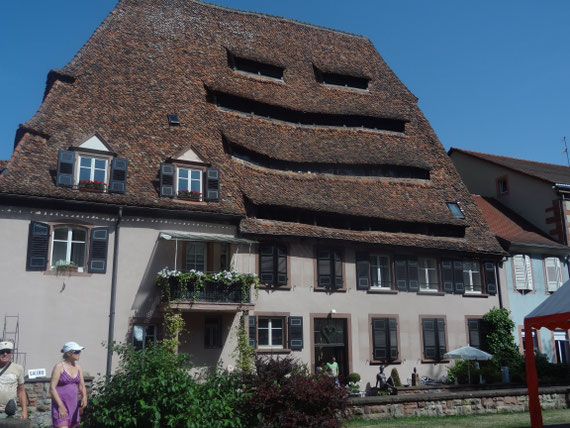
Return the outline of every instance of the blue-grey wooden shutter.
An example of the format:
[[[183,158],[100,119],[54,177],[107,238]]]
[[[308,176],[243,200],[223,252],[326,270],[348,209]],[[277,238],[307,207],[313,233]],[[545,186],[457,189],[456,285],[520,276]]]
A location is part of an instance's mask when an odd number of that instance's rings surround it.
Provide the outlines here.
[[[490,262],[484,262],[485,270],[485,278],[487,290],[487,294],[495,295],[497,292],[497,285],[495,268],[495,264]]]
[[[326,287],[330,287],[332,284],[332,276],[331,253],[329,250],[318,250],[317,261],[318,286]]]
[[[174,188],[175,168],[173,164],[167,163],[161,163],[160,168],[160,197],[174,197]]]
[[[126,189],[126,183],[128,163],[127,159],[123,158],[116,158],[112,160],[111,169],[111,177],[108,189],[109,192],[116,193],[125,193]]]
[[[210,201],[219,201],[219,190],[220,188],[219,171],[217,168],[206,168],[206,191],[205,200]]]
[[[453,293],[454,286],[453,265],[452,261],[445,260],[441,262],[442,268],[442,272],[443,288],[446,293]]]
[[[276,261],[277,285],[287,285],[287,249],[284,245],[280,245],[276,247],[277,257]]]
[[[370,261],[368,253],[360,252],[356,252],[356,262],[357,284],[357,289],[366,290],[370,288]]]
[[[436,318],[437,331],[438,351],[439,351],[438,355],[438,359],[442,359],[445,353],[447,352],[446,347],[445,330],[445,326],[444,319],[438,318],[437,320]]]
[[[394,361],[398,359],[398,343],[397,326],[397,322],[395,318],[388,318],[389,330],[389,344],[390,360]]]
[[[93,273],[106,273],[107,261],[107,253],[109,233],[109,229],[105,227],[92,228],[90,234],[90,250],[88,266],[88,272]]]
[[[388,319],[384,318],[372,318],[373,340],[373,348],[374,360],[380,361],[384,361],[388,359],[388,340],[387,333],[388,327],[387,323]]]
[[[455,261],[453,262],[454,272],[454,289],[455,293],[459,294],[463,294],[465,290],[463,279],[463,263],[460,261]]]
[[[419,291],[419,281],[418,268],[418,264],[417,260],[411,259],[407,261],[408,265],[408,287],[409,291]]]
[[[480,331],[481,319],[468,319],[469,341],[469,345],[473,347],[480,348],[481,345],[480,340]]]
[[[251,315],[247,318],[249,318],[249,326],[248,324],[249,330],[249,346],[256,348],[256,317]]]
[[[407,291],[407,264],[405,259],[396,259],[395,262],[395,268],[396,284],[399,291]]]
[[[50,232],[49,225],[44,223],[34,222],[32,221],[29,226],[28,245],[27,251],[26,266],[26,271],[44,271],[47,267],[47,259],[48,253]]]
[[[260,244],[260,282],[263,284],[273,285],[275,283],[274,270],[274,255],[275,247],[272,245]]]
[[[336,289],[344,287],[343,286],[343,278],[342,261],[342,257],[340,251],[333,251],[334,261],[334,269],[335,281],[334,285]]]
[[[435,319],[429,318],[423,318],[422,321],[423,335],[424,355],[425,359],[433,360],[437,359],[436,352],[436,332]]]
[[[56,185],[64,187],[73,187],[74,183],[75,152],[70,151],[58,150],[58,161],[57,168]]]
[[[302,350],[304,345],[303,342],[303,318],[299,316],[291,316],[288,321],[289,327],[288,331],[289,345],[289,349],[296,351]]]

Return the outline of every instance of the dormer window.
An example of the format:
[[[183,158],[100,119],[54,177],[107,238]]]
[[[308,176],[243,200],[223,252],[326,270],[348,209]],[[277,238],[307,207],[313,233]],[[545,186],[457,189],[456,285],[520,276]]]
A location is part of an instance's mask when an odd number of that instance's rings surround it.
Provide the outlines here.
[[[284,67],[274,65],[254,60],[233,55],[232,53],[228,51],[228,65],[235,71],[252,75],[279,80],[283,80]]]
[[[210,168],[194,150],[189,149],[169,162],[165,162],[160,165],[160,196],[174,198],[193,202],[206,201],[219,201],[219,170],[215,168]]]
[[[127,160],[123,158],[118,158],[98,136],[93,136],[79,146],[66,151],[62,150],[58,151],[58,158],[56,184],[60,186],[87,191],[118,193],[124,193],[126,189],[127,165]]]
[[[316,67],[314,67],[315,77],[318,82],[324,85],[328,85],[333,86],[349,88],[351,89],[368,90],[369,81],[370,79],[363,77],[323,71]]]

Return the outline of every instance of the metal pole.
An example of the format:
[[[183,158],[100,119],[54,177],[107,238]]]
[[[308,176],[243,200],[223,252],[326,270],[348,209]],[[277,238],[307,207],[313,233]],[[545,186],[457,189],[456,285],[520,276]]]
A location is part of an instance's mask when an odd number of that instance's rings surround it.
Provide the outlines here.
[[[117,277],[118,261],[119,239],[120,224],[122,219],[122,207],[120,207],[118,213],[118,217],[115,228],[113,259],[112,280],[111,286],[110,307],[109,320],[108,343],[106,373],[106,378],[109,379],[111,372],[113,351],[114,333],[115,308],[116,300],[116,289]]]

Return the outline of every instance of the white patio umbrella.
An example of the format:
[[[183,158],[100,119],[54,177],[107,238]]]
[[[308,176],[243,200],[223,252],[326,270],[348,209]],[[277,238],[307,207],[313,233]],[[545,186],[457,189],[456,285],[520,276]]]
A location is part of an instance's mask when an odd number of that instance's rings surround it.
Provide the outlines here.
[[[471,347],[470,344],[444,354],[444,358],[457,359],[462,359],[468,361],[468,371],[469,385],[470,383],[470,365],[469,361],[475,360],[476,361],[480,361],[491,360],[493,356],[490,354],[477,348]]]

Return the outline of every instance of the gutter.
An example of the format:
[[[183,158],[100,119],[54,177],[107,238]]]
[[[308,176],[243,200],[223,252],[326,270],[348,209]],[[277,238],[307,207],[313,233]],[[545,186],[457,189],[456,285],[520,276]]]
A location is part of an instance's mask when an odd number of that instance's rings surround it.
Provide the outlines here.
[[[119,207],[118,212],[118,216],[115,228],[112,275],[109,320],[109,327],[107,343],[107,354],[106,377],[109,380],[111,373],[113,351],[114,339],[114,328],[115,316],[116,296],[118,261],[119,237],[120,225],[123,214],[123,207]]]

